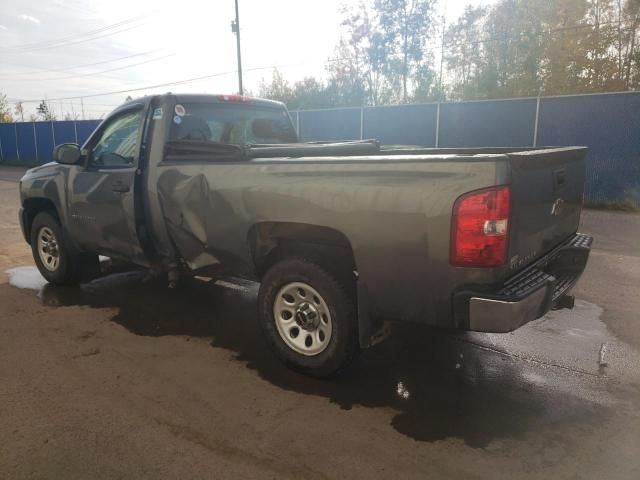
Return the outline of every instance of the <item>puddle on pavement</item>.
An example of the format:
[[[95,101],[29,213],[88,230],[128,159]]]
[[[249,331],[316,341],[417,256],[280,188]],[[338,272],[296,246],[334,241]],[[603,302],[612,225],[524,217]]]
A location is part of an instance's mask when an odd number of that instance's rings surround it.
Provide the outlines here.
[[[562,335],[561,329],[540,323],[530,324],[513,335],[485,335],[443,332],[416,325],[401,325],[388,341],[365,352],[352,368],[336,379],[321,382],[287,370],[268,350],[258,323],[255,303],[257,284],[233,284],[192,279],[176,290],[166,289],[166,281],[151,277],[143,270],[108,275],[78,287],[64,287],[47,284],[38,292],[43,305],[106,307],[117,309],[112,320],[138,335],[154,336],[177,335],[210,338],[212,346],[236,352],[236,358],[258,373],[261,378],[284,389],[307,395],[323,396],[344,409],[356,407],[391,408],[397,412],[390,423],[397,431],[418,441],[435,441],[453,437],[460,438],[473,448],[503,448],[502,439],[519,437],[551,425],[566,424],[586,424],[601,420],[610,412],[606,376],[587,368],[566,368],[547,356],[542,344],[547,341],[547,334],[573,338],[590,337],[579,328],[570,335]],[[597,307],[583,304],[584,308],[597,312]],[[599,344],[591,338],[585,345]],[[555,332],[545,333],[547,328],[557,328]]]
[[[38,290],[42,289],[48,282],[42,276],[36,267],[32,266],[22,266],[10,269],[5,272],[8,276],[10,284],[18,288]]]

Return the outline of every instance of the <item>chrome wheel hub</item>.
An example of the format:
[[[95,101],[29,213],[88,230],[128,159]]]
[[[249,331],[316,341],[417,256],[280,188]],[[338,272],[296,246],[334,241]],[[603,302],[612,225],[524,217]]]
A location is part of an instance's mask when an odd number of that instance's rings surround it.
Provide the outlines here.
[[[319,325],[320,319],[320,315],[318,310],[315,306],[308,302],[303,302],[297,306],[295,316],[295,320],[298,325],[305,330],[311,332],[317,329]]]
[[[59,264],[60,254],[57,240],[52,230],[48,227],[42,227],[39,232],[37,238],[37,250],[41,262],[46,269],[53,272],[58,268]]]
[[[273,312],[277,330],[285,344],[298,353],[308,356],[314,356],[325,350],[330,342],[332,331],[332,320],[327,304],[319,293],[308,284],[300,282],[293,282],[283,286],[279,291],[274,301]]]

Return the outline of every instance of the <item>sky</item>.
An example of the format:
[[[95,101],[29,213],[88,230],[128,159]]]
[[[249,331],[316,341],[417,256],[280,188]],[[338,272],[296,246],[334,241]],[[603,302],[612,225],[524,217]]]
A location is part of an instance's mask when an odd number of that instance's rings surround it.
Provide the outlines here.
[[[228,93],[237,91],[236,42],[230,24],[235,15],[233,0],[23,0],[19,1],[0,0],[0,90],[13,102],[25,100],[25,121],[35,110],[37,100],[46,99],[59,118],[66,112],[85,118],[100,118],[124,101],[126,97],[168,92]],[[325,61],[332,56],[340,35],[341,8],[351,3],[347,0],[239,0],[241,27],[243,78],[246,90],[257,92],[262,79],[270,80],[274,67],[278,69],[288,81],[295,81],[307,76],[325,76]],[[441,0],[439,7],[449,23],[461,14],[466,4],[489,4],[496,0]],[[178,85],[161,85],[195,78],[201,78]]]

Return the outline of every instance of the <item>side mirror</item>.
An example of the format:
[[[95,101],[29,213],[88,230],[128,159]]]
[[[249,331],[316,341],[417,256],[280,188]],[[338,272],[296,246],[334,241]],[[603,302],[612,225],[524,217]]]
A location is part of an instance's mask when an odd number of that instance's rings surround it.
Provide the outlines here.
[[[81,153],[80,148],[77,144],[68,143],[58,145],[54,148],[53,155],[54,161],[61,164],[65,164],[74,165],[79,161],[81,157]]]

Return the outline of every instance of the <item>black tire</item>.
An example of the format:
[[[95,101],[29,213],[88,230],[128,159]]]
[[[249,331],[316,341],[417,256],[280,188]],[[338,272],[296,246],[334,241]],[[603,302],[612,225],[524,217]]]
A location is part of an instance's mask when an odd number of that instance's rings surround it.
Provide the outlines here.
[[[33,258],[39,271],[48,282],[61,285],[72,285],[93,278],[99,271],[99,260],[97,255],[75,251],[66,240],[59,222],[50,212],[41,212],[35,217],[31,226],[31,236],[30,240]],[[47,228],[53,235],[57,244],[58,260],[56,267],[46,267],[39,253],[38,236]]]
[[[320,263],[301,258],[290,258],[278,262],[269,269],[262,281],[258,298],[260,322],[268,342],[277,356],[289,366],[294,369],[308,375],[321,378],[333,375],[346,367],[356,358],[360,351],[358,336],[357,312],[355,298],[355,285],[351,284],[347,275],[339,275],[323,267]],[[321,296],[329,311],[332,325],[330,338],[324,350],[311,356],[299,353],[286,343],[279,332],[274,315],[274,303],[279,292],[286,285],[300,282],[306,284],[316,290]]]

